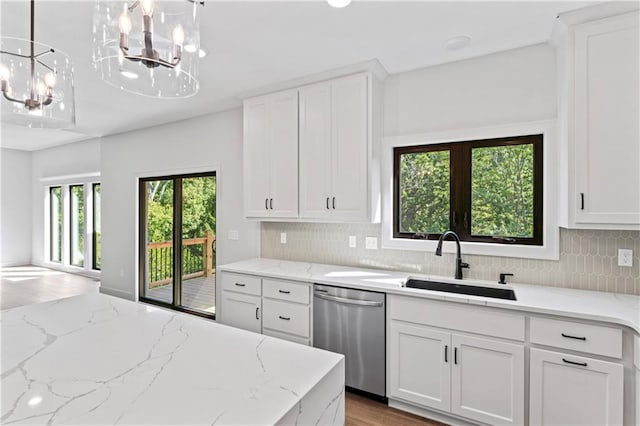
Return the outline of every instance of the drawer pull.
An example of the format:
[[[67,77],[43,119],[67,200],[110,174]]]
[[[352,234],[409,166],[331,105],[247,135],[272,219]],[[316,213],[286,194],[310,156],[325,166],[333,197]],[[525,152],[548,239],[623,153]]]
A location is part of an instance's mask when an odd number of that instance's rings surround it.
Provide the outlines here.
[[[279,293],[286,294],[290,294],[290,291],[286,290],[279,290]]]
[[[562,337],[578,340],[586,341],[586,337],[580,337],[576,336],[568,335],[564,333],[561,333]]]
[[[584,363],[580,362],[571,361],[564,358],[562,358],[562,361],[568,364],[580,366],[585,367],[587,367],[587,363],[585,361]]]
[[[454,347],[454,364],[458,365],[458,351],[457,347]]]
[[[445,363],[448,363],[448,345],[445,345],[444,356]]]
[[[256,320],[259,320],[259,309],[261,308],[257,307],[256,308],[256,312],[255,314]]]
[[[246,285],[247,284],[239,283],[235,283],[235,286],[241,287],[245,287]]]
[[[283,320],[288,321],[292,318],[289,317],[279,316],[279,319]]]

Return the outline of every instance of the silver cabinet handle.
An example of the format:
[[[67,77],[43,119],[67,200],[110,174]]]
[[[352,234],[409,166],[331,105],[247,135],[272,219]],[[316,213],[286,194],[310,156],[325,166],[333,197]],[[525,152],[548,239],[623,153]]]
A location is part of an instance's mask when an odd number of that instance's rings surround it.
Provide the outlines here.
[[[322,299],[333,301],[345,304],[355,305],[362,306],[379,307],[383,306],[383,302],[372,301],[366,300],[362,300],[346,298],[319,293],[315,292],[315,296]]]

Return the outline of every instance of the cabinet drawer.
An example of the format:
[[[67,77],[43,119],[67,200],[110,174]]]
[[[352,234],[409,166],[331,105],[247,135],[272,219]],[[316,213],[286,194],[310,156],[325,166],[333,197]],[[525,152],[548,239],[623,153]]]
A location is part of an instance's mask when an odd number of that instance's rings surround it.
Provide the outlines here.
[[[310,311],[309,306],[268,299],[263,299],[263,327],[273,330],[291,334],[305,338],[310,338]]]
[[[261,296],[261,279],[257,277],[246,275],[224,272],[222,274],[222,289],[225,290]]]
[[[308,305],[310,302],[310,286],[306,284],[277,280],[265,279],[263,281],[263,295],[266,297],[304,304]]]
[[[531,343],[539,344],[617,358],[622,358],[622,330],[617,328],[613,328],[567,321],[542,318],[530,317],[530,339]]]

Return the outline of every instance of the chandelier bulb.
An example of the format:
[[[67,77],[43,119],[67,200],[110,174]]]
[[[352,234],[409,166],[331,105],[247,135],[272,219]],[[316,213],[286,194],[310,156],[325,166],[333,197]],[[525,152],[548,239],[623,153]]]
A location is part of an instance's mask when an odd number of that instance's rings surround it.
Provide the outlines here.
[[[173,41],[175,45],[183,46],[185,36],[184,31],[181,25],[179,25],[174,28],[173,33]]]
[[[47,87],[52,88],[55,86],[56,82],[56,77],[54,73],[52,72],[50,72],[44,75],[44,81]]]
[[[36,86],[36,91],[39,96],[45,96],[47,93],[47,88],[46,84],[42,81],[38,81],[37,85]]]
[[[119,20],[119,24],[120,32],[125,34],[129,34],[130,31],[132,26],[131,20],[127,12],[125,11],[120,15]]]
[[[140,3],[142,10],[143,14],[148,16],[152,16],[154,7],[153,0],[141,0]]]
[[[4,81],[8,81],[10,77],[10,72],[8,68],[3,64],[0,64],[0,80]]]

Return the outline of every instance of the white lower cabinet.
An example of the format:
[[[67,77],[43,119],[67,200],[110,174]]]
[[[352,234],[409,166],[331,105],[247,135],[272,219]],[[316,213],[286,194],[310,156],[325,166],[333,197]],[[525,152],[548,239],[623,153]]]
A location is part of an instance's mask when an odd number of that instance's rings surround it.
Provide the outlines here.
[[[219,321],[224,324],[307,345],[311,345],[311,284],[292,281],[263,278],[255,276],[222,271],[220,275],[222,284],[222,296]]]
[[[519,425],[524,424],[525,375],[524,370],[524,345],[483,337],[476,337],[431,327],[392,320],[389,329],[389,397],[396,398],[428,408],[433,408],[489,424]]]
[[[259,333],[262,331],[261,312],[261,306],[262,300],[260,296],[251,295],[227,291],[222,291],[222,303],[224,315],[224,324],[243,329]]]
[[[399,398],[413,403],[446,411],[450,411],[450,390],[451,382],[450,378],[451,364],[451,334],[424,326],[392,321],[390,326],[388,363],[390,382],[390,396]]]
[[[504,342],[489,338],[463,335],[453,333],[452,338],[452,345],[454,353],[451,380],[451,412],[464,417],[492,424],[520,425],[524,423],[525,381],[524,345]]]
[[[530,425],[537,425],[593,425],[606,426],[623,424],[623,391],[624,369],[622,364],[593,359],[588,357],[571,355],[563,353],[532,348],[530,360]]]

